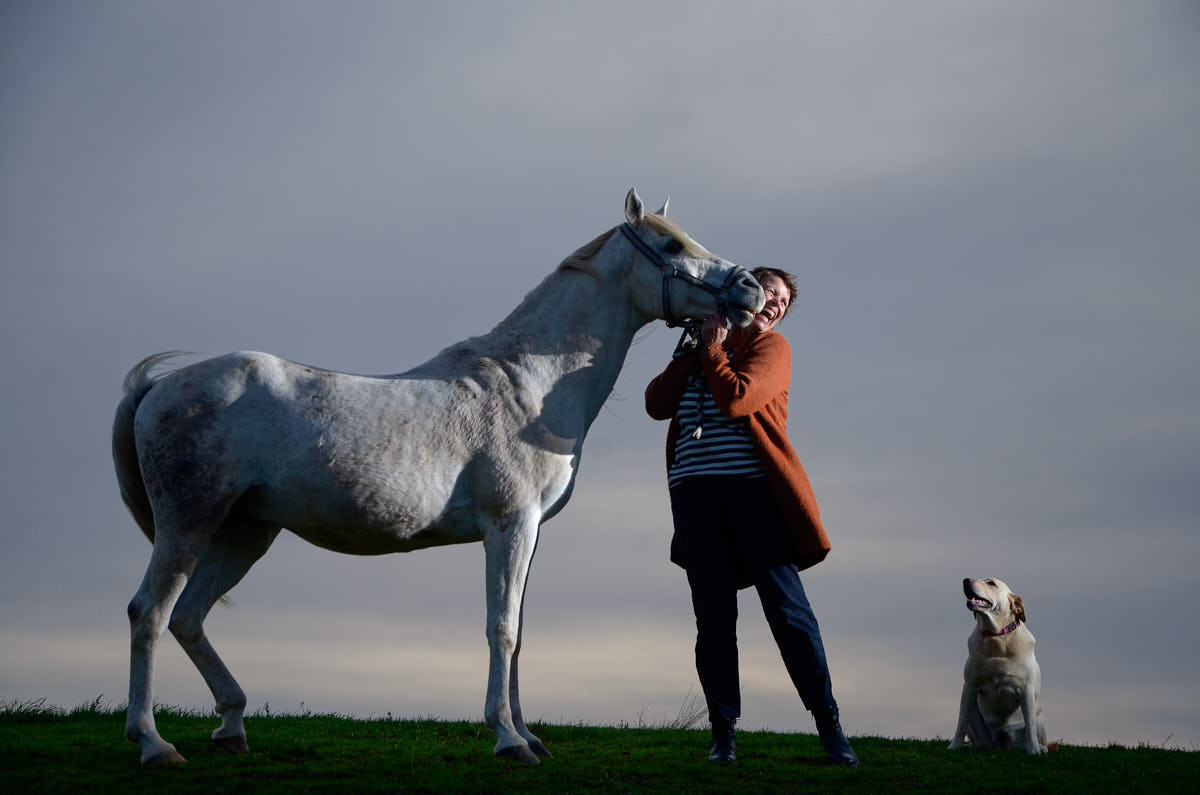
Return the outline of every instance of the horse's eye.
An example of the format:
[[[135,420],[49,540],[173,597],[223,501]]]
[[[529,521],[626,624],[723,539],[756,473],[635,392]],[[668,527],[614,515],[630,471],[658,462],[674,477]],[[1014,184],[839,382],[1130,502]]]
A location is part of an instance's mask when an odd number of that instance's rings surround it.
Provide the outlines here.
[[[665,244],[664,249],[665,252],[671,254],[677,254],[683,251],[684,246],[679,240],[671,239]]]

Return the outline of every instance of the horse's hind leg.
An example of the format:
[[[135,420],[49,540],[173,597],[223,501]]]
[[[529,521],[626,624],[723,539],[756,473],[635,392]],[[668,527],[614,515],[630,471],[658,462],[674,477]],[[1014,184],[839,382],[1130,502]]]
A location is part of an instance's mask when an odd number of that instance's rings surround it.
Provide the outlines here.
[[[178,538],[159,527],[157,531],[150,562],[140,587],[128,606],[131,634],[130,686],[125,734],[128,740],[141,746],[141,763],[173,763],[186,761],[170,743],[163,740],[157,732],[153,713],[152,694],[155,651],[173,607],[195,566],[198,554],[207,540],[206,534]]]
[[[248,753],[243,721],[246,699],[245,694],[211,645],[204,632],[203,623],[212,606],[240,580],[257,560],[261,558],[280,531],[280,527],[259,523],[243,523],[231,519],[225,523],[212,540],[200,559],[170,618],[169,628],[205,680],[214,698],[223,723],[212,733],[212,740],[219,747],[232,753]]]

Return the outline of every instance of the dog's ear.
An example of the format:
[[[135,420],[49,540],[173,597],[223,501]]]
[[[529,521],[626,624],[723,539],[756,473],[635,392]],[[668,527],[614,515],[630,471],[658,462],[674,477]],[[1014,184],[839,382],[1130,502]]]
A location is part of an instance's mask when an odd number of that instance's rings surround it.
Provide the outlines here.
[[[1022,598],[1016,594],[1010,594],[1010,603],[1012,611],[1016,619],[1021,622],[1027,622],[1026,614]]]

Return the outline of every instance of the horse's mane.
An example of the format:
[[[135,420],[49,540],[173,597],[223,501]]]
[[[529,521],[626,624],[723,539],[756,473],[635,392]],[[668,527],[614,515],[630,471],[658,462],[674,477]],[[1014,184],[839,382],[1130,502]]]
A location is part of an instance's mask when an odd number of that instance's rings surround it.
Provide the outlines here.
[[[675,222],[664,216],[655,214],[644,215],[644,223],[658,233],[673,238],[683,245],[686,252],[693,256],[706,258],[712,255],[693,241]],[[607,231],[582,246],[562,261],[556,270],[563,271],[578,271],[596,276],[590,265],[591,258],[597,254],[615,231],[615,228]]]
[[[590,259],[596,255],[607,242],[615,230],[615,228],[607,231],[582,246],[562,261],[556,270],[563,271],[576,270],[596,277],[595,271],[590,266]]]
[[[507,324],[526,315],[530,301],[558,274],[572,272],[585,274],[602,282],[602,278],[591,264],[591,260],[606,244],[618,228],[613,227],[582,246],[562,261],[553,273],[527,294],[521,303],[496,328]],[[674,222],[664,216],[653,214],[644,215],[644,222],[657,233],[668,236],[678,241],[688,253],[694,256],[707,258],[713,256],[689,238],[687,234]],[[463,344],[473,342],[467,340]]]
[[[592,266],[590,261],[605,245],[616,230],[612,228],[582,246],[562,261],[557,268],[527,294],[517,307],[512,310],[492,331],[494,333],[499,329],[521,319],[527,315],[529,305],[559,274],[572,272],[585,274],[599,281],[603,281],[600,275]],[[452,349],[474,345],[478,338],[474,337],[451,346],[441,352],[444,354]]]

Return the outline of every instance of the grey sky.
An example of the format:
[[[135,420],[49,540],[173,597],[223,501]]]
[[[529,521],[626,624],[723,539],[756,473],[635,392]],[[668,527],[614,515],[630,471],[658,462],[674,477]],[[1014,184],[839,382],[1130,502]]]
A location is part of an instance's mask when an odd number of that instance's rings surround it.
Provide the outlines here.
[[[63,705],[125,698],[128,632],[124,609],[147,564],[149,547],[119,502],[109,455],[109,426],[125,371],[149,352],[255,349],[342,371],[406,371],[453,341],[488,330],[570,251],[620,221],[624,193],[634,185],[653,208],[670,194],[673,216],[708,249],[747,266],[773,264],[797,272],[802,289],[782,330],[793,344],[790,434],[813,480],[835,551],[804,578],[824,632],[847,731],[895,736],[949,736],[971,622],[959,592],[963,576],[1001,576],[1026,600],[1042,666],[1048,733],[1069,742],[1171,743],[1195,749],[1200,729],[1194,686],[1200,562],[1200,225],[1200,6],[1186,1],[645,3],[119,2],[6,3],[0,11],[0,505],[0,700],[44,698]],[[528,716],[576,723],[671,718],[695,680],[687,582],[667,560],[668,522],[661,425],[643,415],[641,391],[669,355],[676,336],[659,324],[644,332],[588,440],[573,502],[544,528],[527,596],[521,696]],[[285,535],[209,622],[210,634],[256,707],[478,718],[486,681],[481,548],[476,545],[371,559],[332,555]],[[745,726],[810,731],[751,593],[744,593],[740,626]],[[173,642],[165,644],[156,692],[165,703],[208,705],[203,683]]]

